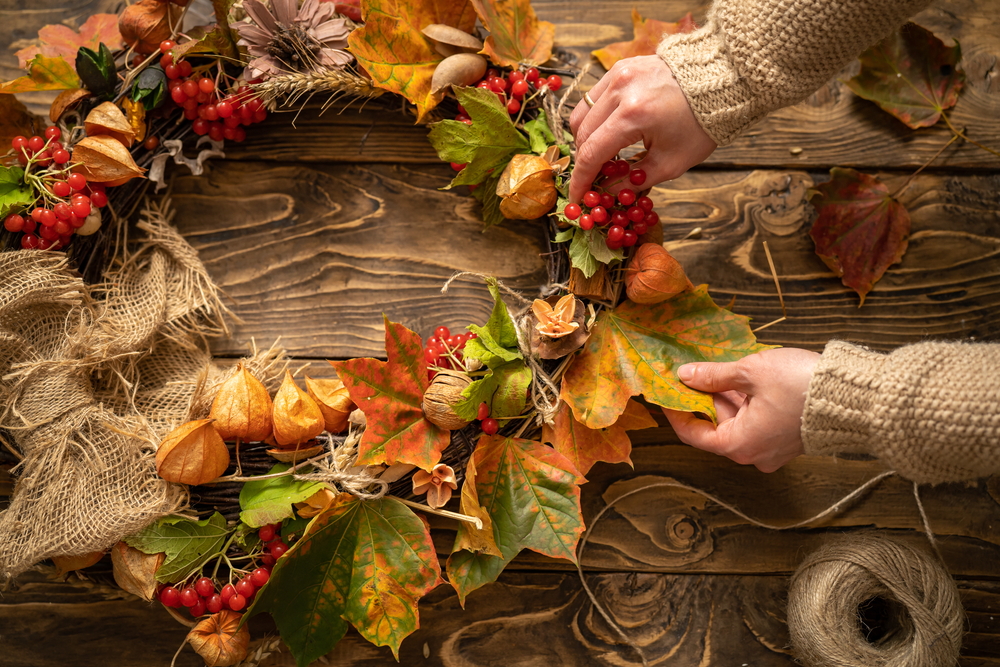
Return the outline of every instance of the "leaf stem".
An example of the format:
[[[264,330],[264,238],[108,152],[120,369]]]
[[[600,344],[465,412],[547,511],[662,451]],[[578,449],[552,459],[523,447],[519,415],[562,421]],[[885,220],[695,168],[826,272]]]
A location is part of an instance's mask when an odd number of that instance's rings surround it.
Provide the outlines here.
[[[1000,158],[1000,153],[976,141],[971,139],[953,125],[951,121],[946,114],[942,110],[941,115],[947,125],[955,134],[964,140]]]
[[[950,140],[929,159],[914,172],[909,177],[895,192],[889,196],[893,199],[897,199],[911,184],[917,175],[919,174],[932,163],[953,143],[960,137],[964,138],[959,132],[952,136]]]
[[[473,524],[480,530],[483,526],[480,519],[466,515],[441,509],[436,509],[416,502],[397,497],[395,499],[412,508],[425,512]]]

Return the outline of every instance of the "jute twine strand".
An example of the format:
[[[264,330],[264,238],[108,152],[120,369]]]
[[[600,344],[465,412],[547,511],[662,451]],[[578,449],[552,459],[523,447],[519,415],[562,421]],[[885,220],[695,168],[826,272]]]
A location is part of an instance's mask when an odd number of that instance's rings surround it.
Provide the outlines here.
[[[326,454],[310,460],[313,469],[308,472],[293,474],[294,479],[305,481],[316,481],[332,485],[340,491],[349,493],[363,500],[378,500],[388,493],[389,484],[377,478],[368,472],[367,466],[356,466],[357,445],[361,438],[361,430],[352,430],[342,444],[335,446],[330,443]],[[378,487],[375,491],[369,489],[374,485]]]

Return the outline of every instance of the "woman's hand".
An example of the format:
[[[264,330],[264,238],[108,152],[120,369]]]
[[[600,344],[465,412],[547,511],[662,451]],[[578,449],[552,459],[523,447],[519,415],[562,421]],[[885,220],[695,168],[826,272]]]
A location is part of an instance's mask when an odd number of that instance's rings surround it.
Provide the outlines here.
[[[634,166],[643,169],[647,176],[646,186],[676,178],[711,155],[717,145],[700,126],[667,64],[656,55],[630,58],[620,61],[588,92],[595,105],[591,108],[582,100],[571,115],[570,126],[576,138],[577,149],[575,165],[570,184],[569,200],[578,203],[594,181],[605,162],[614,158],[620,150],[642,140],[649,154]]]
[[[681,441],[700,449],[725,456],[740,464],[754,465],[763,472],[773,472],[803,452],[800,425],[806,395],[813,370],[820,357],[818,353],[792,348],[780,348],[756,353],[732,363],[694,363],[681,366],[677,375],[688,387],[713,393],[718,422],[717,426],[690,413],[670,410],[664,411]]]

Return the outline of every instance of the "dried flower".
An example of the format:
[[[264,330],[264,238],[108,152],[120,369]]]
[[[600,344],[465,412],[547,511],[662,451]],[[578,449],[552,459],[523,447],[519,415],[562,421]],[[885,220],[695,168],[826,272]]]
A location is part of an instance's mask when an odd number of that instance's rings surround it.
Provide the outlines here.
[[[224,440],[239,440],[247,442],[263,441],[272,433],[271,417],[272,409],[272,401],[265,386],[250,373],[240,361],[234,375],[223,383],[213,402],[209,417],[215,420],[215,429]]]
[[[456,371],[443,370],[438,372],[434,377],[430,385],[423,395],[422,408],[426,419],[440,428],[451,430],[460,429],[472,422],[462,418],[454,412],[454,405],[466,399],[461,395],[463,390],[471,384],[472,380],[467,374]]]
[[[560,338],[571,334],[579,328],[580,324],[574,321],[576,306],[576,300],[574,294],[567,294],[560,298],[554,307],[546,301],[541,299],[536,299],[532,305],[532,310],[537,320],[535,327],[540,334],[550,338]]]
[[[165,560],[166,553],[146,554],[130,546],[124,542],[120,542],[111,549],[114,579],[120,588],[147,601],[151,601],[155,595],[157,584],[155,576],[156,572]]]
[[[532,319],[536,322],[531,329],[530,345],[533,352],[543,359],[559,359],[575,351],[583,346],[589,336],[589,331],[585,323],[585,315],[586,309],[582,301],[570,294],[560,298],[555,296],[549,297],[545,300],[536,300],[532,306]]]
[[[412,478],[412,492],[417,495],[426,494],[427,505],[433,508],[440,508],[447,504],[453,493],[458,487],[453,469],[447,465],[438,463],[430,473],[423,470],[416,471]]]
[[[651,304],[660,302],[693,287],[678,261],[674,258],[659,244],[647,243],[639,247],[626,270],[624,278],[628,298],[636,303]]]
[[[552,167],[544,157],[527,154],[520,154],[513,157],[502,174],[497,186],[496,193],[501,198],[500,209],[504,216],[511,219],[534,219],[545,215],[556,202],[557,196]]]
[[[203,419],[185,423],[170,432],[159,446],[156,456],[156,466],[158,475],[167,481],[192,485],[204,484],[215,479],[224,473],[229,464],[230,458],[228,448],[213,427],[211,419]]]
[[[295,71],[308,71],[323,68],[342,68],[354,58],[345,50],[351,27],[345,18],[337,18],[334,3],[306,0],[300,9],[296,0],[271,0],[273,12],[258,0],[244,0],[243,7],[249,19],[234,26],[241,38],[238,44],[246,46],[252,58],[245,71],[245,78],[250,79],[279,75]]]
[[[319,407],[313,399],[299,388],[292,378],[291,373],[286,371],[284,379],[274,399],[272,417],[274,442],[280,447],[294,447],[316,437],[322,433],[325,427],[325,420]]]
[[[323,415],[325,422],[325,430],[331,433],[340,433],[347,429],[350,414],[356,407],[350,397],[347,389],[341,380],[315,379],[306,376],[305,381],[307,392],[317,403]]]
[[[135,131],[119,107],[111,102],[104,102],[90,111],[85,119],[84,124],[87,136],[92,137],[100,135],[104,135],[114,138],[127,148],[131,146],[135,138]]]
[[[247,626],[240,627],[242,614],[228,610],[223,610],[199,622],[187,635],[187,640],[204,661],[207,667],[227,667],[237,664],[247,657],[250,638]]]

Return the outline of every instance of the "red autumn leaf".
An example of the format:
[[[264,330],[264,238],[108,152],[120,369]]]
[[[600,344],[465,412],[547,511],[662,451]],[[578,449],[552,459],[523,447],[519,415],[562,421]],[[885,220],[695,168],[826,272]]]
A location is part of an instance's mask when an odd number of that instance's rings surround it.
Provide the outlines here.
[[[707,361],[733,361],[768,347],[757,343],[748,326],[749,318],[734,314],[716,305],[708,294],[707,286],[703,285],[657,304],[641,305],[627,301],[613,310],[605,310],[599,317],[585,346],[577,355],[564,375],[561,388],[561,398],[568,403],[578,421],[594,430],[613,425],[624,411],[631,396],[642,395],[648,402],[675,410],[706,413],[714,419],[715,411],[712,396],[687,387],[676,377],[676,369],[685,363]]]
[[[494,541],[503,556],[495,556],[463,550],[461,536],[456,542],[456,549],[447,562],[447,572],[462,604],[470,592],[495,580],[506,565],[524,548],[555,558],[563,558],[575,563],[577,543],[585,527],[581,512],[579,482],[583,479],[570,460],[554,449],[534,441],[483,435],[473,455],[476,472],[475,484],[479,502],[489,515],[493,525]]]
[[[550,443],[561,453],[568,458],[582,475],[586,475],[597,461],[612,463],[627,463],[631,466],[631,442],[626,431],[656,427],[657,423],[649,414],[646,408],[634,400],[629,400],[624,412],[612,426],[601,429],[591,429],[575,420],[569,406],[563,401],[554,419],[555,423],[554,427],[546,424],[543,428],[543,441]]]
[[[387,361],[365,358],[331,363],[346,387],[352,400],[366,415],[367,426],[359,446],[358,465],[409,463],[428,471],[432,470],[450,441],[450,432],[439,428],[425,419],[422,407],[422,397],[429,384],[421,337],[398,323],[393,323],[384,318]]]
[[[698,27],[694,21],[690,12],[675,23],[643,18],[633,6],[632,15],[634,36],[633,40],[613,43],[591,53],[601,62],[604,68],[608,70],[618,61],[627,58],[644,55],[655,55],[658,44],[665,35],[690,32]]]
[[[907,210],[891,196],[886,186],[876,177],[845,168],[832,168],[830,181],[815,187],[811,201],[818,211],[818,216],[809,233],[815,243],[817,255],[842,279],[843,284],[855,290],[861,298],[862,306],[868,293],[890,265],[900,261],[907,248],[911,222]]]
[[[845,83],[859,97],[872,101],[913,129],[932,126],[939,121],[943,111],[955,105],[966,76],[958,64],[961,58],[961,48],[957,41],[950,48],[930,31],[918,25],[909,23],[860,55],[861,69],[859,74]]]
[[[529,0],[471,0],[480,19],[490,35],[485,42],[483,52],[494,64],[506,67],[516,67],[520,64],[538,65],[550,59],[553,44],[555,28],[553,23],[538,20]]]
[[[46,25],[39,30],[38,36],[40,45],[33,45],[19,50],[15,54],[18,58],[19,67],[24,68],[38,54],[53,58],[61,56],[71,65],[75,66],[75,60],[78,49],[82,46],[96,51],[100,43],[104,43],[110,50],[116,50],[124,43],[118,29],[118,16],[114,14],[96,14],[89,17],[77,32],[64,25]]]
[[[395,0],[363,0],[360,7],[366,23],[350,33],[348,40],[350,50],[377,86],[403,96],[417,107],[418,122],[443,99],[444,93],[431,94],[431,82],[434,71],[443,58],[421,32],[424,27],[433,24],[446,24],[470,33],[474,28],[476,16],[468,0],[424,0],[420,2],[402,2]]]

